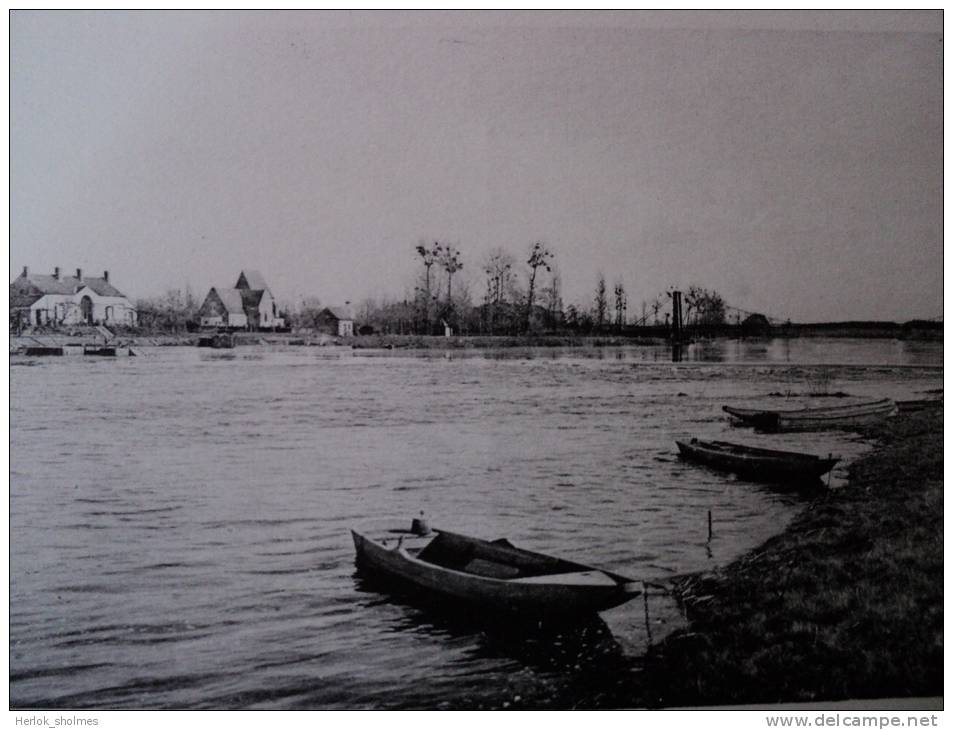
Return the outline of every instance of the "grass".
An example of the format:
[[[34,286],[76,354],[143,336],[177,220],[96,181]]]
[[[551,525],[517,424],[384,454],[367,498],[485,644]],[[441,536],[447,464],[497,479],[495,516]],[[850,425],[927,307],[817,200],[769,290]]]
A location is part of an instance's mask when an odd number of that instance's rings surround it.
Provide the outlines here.
[[[676,587],[691,626],[667,638],[648,656],[639,686],[618,686],[606,704],[654,706],[785,702],[942,695],[943,639],[943,559],[942,408],[928,412],[897,416],[865,434],[878,439],[882,446],[852,466],[849,486],[830,494],[804,511],[786,531],[722,571],[688,578]]]
[[[592,335],[528,334],[524,335],[467,335],[448,338],[437,336],[411,335],[369,335],[346,339],[345,343],[357,348],[395,348],[418,349],[477,349],[500,348],[551,347],[563,347],[567,348],[660,345],[666,344],[665,339],[649,338],[638,338],[609,335]]]

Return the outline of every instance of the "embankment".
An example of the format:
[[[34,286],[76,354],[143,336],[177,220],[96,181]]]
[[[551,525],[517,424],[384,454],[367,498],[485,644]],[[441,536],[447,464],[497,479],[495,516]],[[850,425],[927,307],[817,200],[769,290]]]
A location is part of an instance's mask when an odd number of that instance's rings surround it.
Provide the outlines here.
[[[811,504],[785,532],[719,572],[688,578],[676,587],[690,623],[654,648],[637,683],[630,681],[599,697],[601,706],[678,706],[820,701],[885,697],[940,696],[943,688],[943,432],[942,407],[899,416],[866,431],[865,436],[877,438],[880,447],[851,466],[849,485]]]

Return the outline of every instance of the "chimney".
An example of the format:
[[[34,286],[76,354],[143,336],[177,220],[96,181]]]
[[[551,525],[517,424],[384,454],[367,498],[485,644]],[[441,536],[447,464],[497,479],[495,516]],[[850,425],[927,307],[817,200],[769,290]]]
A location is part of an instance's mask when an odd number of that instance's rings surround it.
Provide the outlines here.
[[[27,278],[29,274],[28,273],[28,268],[29,267],[25,266],[23,267],[22,276],[23,278]]]
[[[108,270],[104,270],[103,274],[103,278],[105,282],[109,283],[109,274]]]
[[[54,271],[53,275],[54,279],[59,280],[60,276],[60,267],[56,266],[58,267],[54,267]]]
[[[75,278],[80,281],[84,280],[83,279],[82,273],[82,269],[78,268],[76,270],[76,276]]]

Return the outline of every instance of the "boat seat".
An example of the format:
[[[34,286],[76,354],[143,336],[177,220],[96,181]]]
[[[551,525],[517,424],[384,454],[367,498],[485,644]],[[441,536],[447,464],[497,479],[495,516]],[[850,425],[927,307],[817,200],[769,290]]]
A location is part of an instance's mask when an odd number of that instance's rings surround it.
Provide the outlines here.
[[[465,565],[472,560],[474,549],[469,546],[463,550],[448,548],[444,539],[439,535],[418,553],[417,558],[435,565],[456,570],[463,570]]]
[[[520,570],[516,567],[479,558],[474,558],[462,567],[462,571],[466,573],[483,577],[502,579],[509,579],[514,578],[520,575]]]
[[[513,582],[522,583],[538,583],[594,587],[598,586],[611,587],[618,585],[610,576],[599,570],[591,570],[589,571],[577,571],[559,574],[551,574],[518,578]]]

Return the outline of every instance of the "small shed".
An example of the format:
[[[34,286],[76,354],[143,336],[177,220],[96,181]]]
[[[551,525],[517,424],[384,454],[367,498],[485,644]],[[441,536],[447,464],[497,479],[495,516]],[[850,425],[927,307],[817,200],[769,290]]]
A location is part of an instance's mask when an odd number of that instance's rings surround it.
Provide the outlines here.
[[[325,307],[317,316],[315,320],[315,329],[319,332],[341,337],[349,337],[354,335],[354,322],[353,315],[348,307]]]

